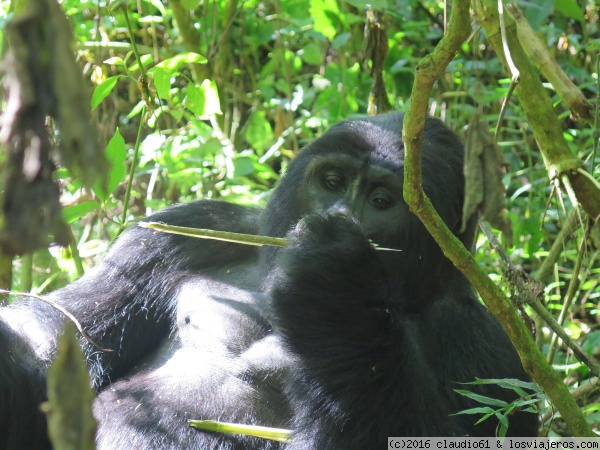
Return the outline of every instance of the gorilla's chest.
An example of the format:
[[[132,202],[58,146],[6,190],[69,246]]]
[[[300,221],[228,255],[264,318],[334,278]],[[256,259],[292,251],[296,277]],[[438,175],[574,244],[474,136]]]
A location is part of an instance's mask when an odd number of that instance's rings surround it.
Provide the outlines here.
[[[254,286],[239,286],[238,281],[245,275],[242,270],[231,269],[231,272],[213,277],[202,275],[192,277],[180,288],[176,303],[176,326],[180,339],[185,347],[205,347],[209,343],[232,356],[238,356],[259,340],[267,336],[271,331],[271,327],[261,308],[264,295]]]
[[[178,291],[175,327],[182,351],[196,361],[195,368],[202,374],[208,372],[224,381],[228,379],[236,384],[242,383],[259,394],[257,398],[265,398],[265,392],[270,391],[269,397],[282,394],[284,379],[293,360],[274,333],[267,314],[265,293],[261,292],[262,277],[251,268],[245,267],[232,267],[212,275],[198,275],[190,278]]]

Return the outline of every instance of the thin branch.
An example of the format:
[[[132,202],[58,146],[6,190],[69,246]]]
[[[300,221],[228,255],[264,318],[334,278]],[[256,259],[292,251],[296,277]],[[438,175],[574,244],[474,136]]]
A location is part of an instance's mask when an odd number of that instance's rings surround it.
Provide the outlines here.
[[[572,212],[564,222],[561,229],[555,239],[546,257],[542,263],[534,278],[544,283],[550,275],[564,248],[566,242],[579,224],[577,212]]]
[[[583,257],[585,242],[585,238],[582,237],[579,247],[572,275],[558,320],[558,324],[562,327],[562,326],[567,315],[571,310],[572,303],[580,284],[579,278]],[[547,355],[548,362],[552,364],[555,354],[558,341],[558,334],[554,334],[552,337]],[[594,375],[600,375],[597,371]]]
[[[520,71],[516,66],[512,58],[508,43],[504,13],[503,0],[498,0],[498,9],[502,43],[505,57],[508,66],[511,73],[511,81],[518,83],[520,76]]]
[[[503,0],[498,0],[498,8],[501,33],[502,43],[508,66],[511,72],[511,82],[506,96],[502,105],[497,124],[494,136],[494,142],[497,143],[500,129],[511,97],[514,90],[520,79],[520,72],[514,63],[511,56],[507,38],[503,4]]]
[[[265,246],[285,247],[289,245],[289,240],[285,238],[281,238],[230,232],[207,229],[196,228],[176,226],[157,222],[139,222],[138,225],[144,228],[152,229],[156,231],[185,236],[203,239],[217,240],[226,242],[257,246]],[[403,250],[380,247],[376,244],[372,242],[371,243],[375,250],[382,251],[391,251],[400,252]]]
[[[553,339],[560,337],[566,346],[571,349],[578,360],[588,366],[593,375],[600,376],[600,366],[598,362],[595,358],[589,356],[573,338],[569,336],[562,326],[554,317],[546,308],[541,300],[543,292],[543,284],[538,280],[532,279],[525,273],[519,270],[514,266],[503,248],[485,222],[480,219],[478,224],[486,236],[491,246],[497,253],[505,265],[508,279],[510,283],[514,285],[518,293],[518,302],[528,304],[554,332]],[[548,358],[549,364],[553,360]]]
[[[257,246],[266,246],[284,247],[288,245],[288,240],[284,238],[280,238],[238,233],[196,228],[176,226],[155,222],[139,222],[139,226],[157,231],[197,238],[216,240],[234,243]]]
[[[80,323],[71,313],[61,306],[54,302],[46,298],[29,293],[21,292],[16,292],[8,290],[0,289],[0,293],[3,293],[17,296],[34,298],[47,304],[59,311],[70,320],[74,323],[78,330],[85,339],[92,345],[98,349],[104,352],[113,352],[113,349],[104,349],[94,342],[84,330]]]

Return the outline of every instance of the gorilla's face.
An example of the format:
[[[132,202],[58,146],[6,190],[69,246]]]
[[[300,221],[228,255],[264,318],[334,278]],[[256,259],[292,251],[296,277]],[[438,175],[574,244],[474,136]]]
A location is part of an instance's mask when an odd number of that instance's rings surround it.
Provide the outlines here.
[[[397,242],[399,228],[410,214],[402,198],[403,147],[400,135],[371,122],[365,121],[344,122],[333,127],[317,140],[302,150],[290,164],[279,186],[273,194],[264,212],[261,232],[266,235],[283,237],[296,225],[301,218],[311,214],[326,215],[332,213],[340,213],[350,216],[358,222],[366,236],[380,246],[393,247]],[[394,127],[401,131],[400,116],[396,115]]]
[[[395,173],[383,167],[369,164],[349,155],[325,154],[315,159],[307,166],[301,191],[304,194],[300,200],[304,212],[324,215],[338,213],[350,216],[358,221],[366,237],[381,246],[390,246],[394,244],[392,237],[397,234],[397,227],[407,215],[408,209],[402,198],[402,179]]]

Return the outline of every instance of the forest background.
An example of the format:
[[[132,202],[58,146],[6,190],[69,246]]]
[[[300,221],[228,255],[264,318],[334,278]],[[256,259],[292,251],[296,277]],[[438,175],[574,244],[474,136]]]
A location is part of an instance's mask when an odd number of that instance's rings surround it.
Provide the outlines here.
[[[65,0],[60,4],[73,29],[77,62],[89,100],[82,106],[91,112],[96,135],[110,163],[106,182],[84,188],[82,173],[60,164],[52,176],[60,189],[60,203],[68,230],[60,241],[70,243],[66,248],[54,244],[19,256],[4,255],[1,264],[1,287],[39,295],[64,285],[92,267],[131,221],[173,204],[203,198],[218,199],[244,204],[263,205],[291,157],[335,122],[376,111],[404,110],[412,92],[416,63],[430,53],[444,35],[449,13],[444,2],[404,0],[344,0],[287,0],[262,2],[254,0],[140,0],[136,2]],[[600,266],[598,262],[600,231],[551,180],[518,98],[512,95],[497,136],[505,161],[506,206],[512,229],[512,240],[495,230],[514,268],[543,283],[543,302],[589,357],[600,357]],[[600,74],[600,3],[596,0],[517,1],[528,21],[555,60],[591,104],[594,121],[581,120],[543,78],[571,152],[583,161],[594,178],[600,181],[600,156],[597,151]],[[471,34],[432,91],[429,111],[463,137],[476,112],[493,133],[511,81],[474,16]],[[597,430],[600,419],[597,377],[524,305],[523,317],[531,317],[537,344],[574,392],[588,422]],[[505,265],[483,232],[477,242],[476,259],[490,276],[510,292]],[[6,49],[7,22],[29,7],[24,0],[3,1],[0,21],[2,48]],[[565,434],[552,409],[541,407],[549,434]],[[63,138],[52,121],[46,122],[52,142]],[[46,57],[60,61],[52,51]],[[502,406],[487,404],[492,411]]]

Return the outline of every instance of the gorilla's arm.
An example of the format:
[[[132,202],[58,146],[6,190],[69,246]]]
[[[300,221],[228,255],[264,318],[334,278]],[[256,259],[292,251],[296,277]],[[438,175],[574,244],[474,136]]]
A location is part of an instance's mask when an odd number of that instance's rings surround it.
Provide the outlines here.
[[[487,420],[474,428],[475,417],[468,415],[454,416],[450,415],[479,405],[453,391],[461,388],[460,383],[473,381],[477,378],[528,378],[513,347],[497,321],[478,303],[465,279],[457,275],[429,279],[442,287],[432,298],[412,298],[417,292],[407,292],[400,282],[390,278],[381,254],[371,246],[358,224],[348,217],[340,214],[324,216],[311,215],[301,220],[289,237],[292,244],[278,255],[279,268],[272,283],[273,316],[288,347],[299,359],[298,369],[292,372],[296,378],[289,388],[295,414],[297,438],[292,449],[327,448],[357,449],[385,445],[388,436],[442,436],[465,435],[492,436],[496,432],[497,420]],[[509,435],[535,436],[537,428],[537,415],[523,412],[510,417]],[[511,401],[517,396],[511,391],[491,385],[467,387],[485,396]]]
[[[45,448],[47,438],[44,432],[46,424],[45,417],[40,413],[39,405],[44,399],[46,390],[45,379],[45,371],[29,343],[11,329],[0,316],[0,448],[10,450]]]
[[[53,297],[77,317],[92,339],[102,347],[115,350],[112,353],[100,352],[86,343],[86,350],[93,364],[91,368],[96,384],[100,386],[121,375],[156,347],[170,331],[173,322],[174,304],[173,299],[183,278],[191,274],[212,270],[231,264],[238,264],[253,256],[256,251],[254,247],[156,232],[139,227],[133,227],[118,240],[98,267],[87,276],[56,293]],[[187,227],[206,228],[252,234],[256,234],[259,210],[223,202],[209,201],[200,201],[166,209],[143,220],[152,221]]]
[[[181,281],[187,274],[239,263],[255,256],[255,247],[185,237],[161,233],[134,226],[120,237],[107,254],[102,263],[76,282],[52,294],[49,298],[64,307],[75,316],[92,339],[103,348],[113,349],[113,352],[102,352],[87,342],[82,343],[87,356],[94,385],[98,388],[121,376],[157,347],[170,331],[173,324],[174,306],[172,300]],[[35,430],[35,424],[28,422],[28,414],[39,415],[38,405],[45,395],[45,370],[55,352],[56,341],[61,331],[64,318],[59,311],[40,301],[23,300],[0,310],[0,436],[20,436],[14,432],[19,423]],[[183,226],[207,228],[246,233],[256,233],[259,210],[222,202],[200,201],[195,203],[169,208],[145,219]],[[0,449],[4,447],[0,438]]]
[[[391,283],[377,253],[363,234],[358,224],[346,216],[335,214],[326,216],[312,215],[305,217],[290,235],[293,244],[280,253],[278,271],[272,284],[273,316],[288,346],[300,360],[297,378],[290,388],[297,421],[293,426],[298,433],[295,448],[371,448],[387,443],[387,435],[422,436],[451,435],[456,432],[443,404],[436,401],[441,393],[419,345],[420,333],[417,320],[406,313],[398,286]]]

